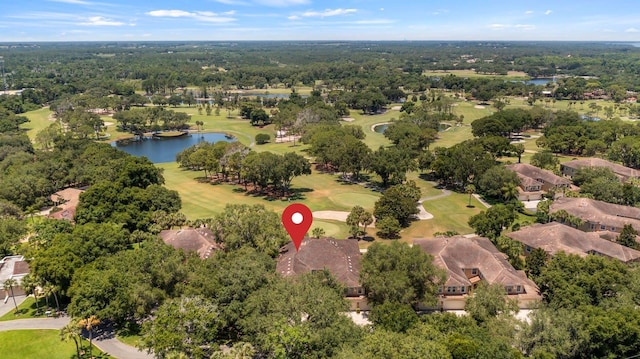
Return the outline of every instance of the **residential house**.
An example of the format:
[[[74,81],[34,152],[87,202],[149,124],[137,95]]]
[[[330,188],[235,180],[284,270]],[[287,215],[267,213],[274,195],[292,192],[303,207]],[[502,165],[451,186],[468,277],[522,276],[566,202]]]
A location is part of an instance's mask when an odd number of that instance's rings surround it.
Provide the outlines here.
[[[446,283],[440,288],[437,309],[446,310],[460,310],[464,308],[466,298],[475,289],[479,282],[483,281],[489,284],[499,284],[503,286],[509,297],[517,299],[520,308],[528,308],[541,299],[538,288],[534,282],[529,279],[523,271],[517,270],[507,261],[507,256],[499,251],[487,238],[475,236],[476,237],[455,236],[413,240],[413,243],[434,257],[434,264],[439,267],[445,269],[447,273]]]
[[[586,198],[575,198],[563,197],[555,200],[550,206],[549,213],[552,214],[562,210],[566,211],[566,213],[583,221],[584,222],[576,227],[583,231],[602,231],[621,232],[624,225],[629,224],[636,230],[640,232],[640,208],[613,204]],[[561,223],[564,221],[559,219]]]
[[[8,256],[0,260],[0,293],[3,293],[0,297],[4,299],[11,295],[11,291],[4,290],[4,284],[7,279],[16,279],[17,285],[13,287],[13,294],[16,296],[25,294],[24,290],[22,287],[22,280],[30,271],[29,264],[25,261],[23,256]]]
[[[571,181],[563,177],[555,175],[553,172],[527,164],[521,163],[507,165],[506,167],[516,173],[521,181],[519,189],[520,194],[519,197],[520,200],[535,200],[540,199],[545,192],[568,188],[571,186]]]
[[[164,230],[159,233],[160,238],[164,241],[164,243],[178,249],[184,250],[186,252],[195,252],[203,259],[209,258],[215,251],[221,249],[222,245],[214,241],[213,236],[213,232],[208,228],[200,227],[202,228],[188,228],[176,230]]]
[[[625,182],[631,179],[636,179],[640,178],[640,171],[599,158],[586,158],[582,159],[579,159],[562,163],[560,166],[562,174],[572,178],[579,169],[584,168],[589,168],[602,167],[611,169],[615,175],[619,177],[620,181]]]
[[[327,270],[341,283],[345,286],[345,296],[350,303],[352,310],[367,310],[368,306],[359,278],[361,255],[357,239],[338,240],[331,238],[307,238],[302,241],[298,252],[292,242],[282,247],[277,262],[276,271],[285,277],[299,275],[305,273]]]
[[[67,188],[57,192],[50,196],[51,201],[54,203],[54,207],[48,216],[50,218],[72,221],[75,215],[76,209],[78,205],[80,196],[84,191],[80,189],[72,188]]]
[[[584,257],[589,254],[600,255],[616,259],[623,262],[636,262],[640,261],[640,251],[629,248],[607,239],[615,236],[611,236],[611,232],[584,232],[569,226],[564,225],[557,222],[542,224],[536,224],[524,227],[517,231],[505,234],[509,237],[523,244],[525,257],[529,255],[533,249],[540,248],[544,250],[548,255],[552,256],[559,252],[564,252],[568,254],[574,254]]]

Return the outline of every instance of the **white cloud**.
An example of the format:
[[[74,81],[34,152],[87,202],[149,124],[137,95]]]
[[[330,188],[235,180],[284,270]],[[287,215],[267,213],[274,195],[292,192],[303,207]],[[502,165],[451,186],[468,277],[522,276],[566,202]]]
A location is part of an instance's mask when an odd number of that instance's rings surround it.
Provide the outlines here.
[[[147,15],[149,15],[155,17],[190,17],[195,14],[186,11],[180,10],[155,10],[147,13]]]
[[[310,0],[255,0],[256,3],[267,6],[278,7],[285,7],[301,5],[305,5],[310,3]]]
[[[640,30],[639,30],[635,28],[629,28],[624,31],[627,33],[636,33],[640,32]]]
[[[226,23],[235,21],[235,19],[230,17],[224,16],[220,16],[216,13],[208,11],[196,11],[192,12],[181,10],[177,10],[156,10],[147,12],[146,14],[153,17],[161,17],[184,18],[190,18],[195,19],[199,21],[217,23]],[[232,15],[231,12],[224,13],[222,14],[228,15]]]
[[[231,11],[222,12],[221,14],[227,16],[231,16],[236,14],[236,11],[235,10],[231,10]]]
[[[382,11],[386,10],[383,8],[378,9],[381,11]]]
[[[321,17],[319,18],[338,16],[351,14],[357,12],[357,9],[345,9],[340,8],[336,9],[326,9],[323,11],[308,11],[303,13],[299,15],[294,15],[287,17],[291,20],[297,20],[303,17]]]
[[[121,26],[125,25],[125,23],[118,21],[114,21],[110,19],[105,18],[101,16],[95,16],[87,19],[87,21],[79,23],[79,25],[86,26]]]
[[[547,10],[543,13],[546,15],[550,15],[553,11],[551,10]]]
[[[529,10],[525,12],[525,15],[530,15],[534,13],[532,10]]]

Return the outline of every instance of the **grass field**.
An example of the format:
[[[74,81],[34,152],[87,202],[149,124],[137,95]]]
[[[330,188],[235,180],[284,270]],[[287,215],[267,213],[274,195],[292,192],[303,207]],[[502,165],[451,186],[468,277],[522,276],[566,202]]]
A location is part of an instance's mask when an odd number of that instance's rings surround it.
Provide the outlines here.
[[[0,332],[0,351],[2,359],[19,359],[36,358],[59,359],[69,359],[76,356],[76,349],[73,341],[65,342],[60,340],[58,330],[17,330],[11,331]],[[94,347],[93,352],[95,357],[104,358],[113,358],[104,354]],[[88,342],[83,339],[83,345],[88,349]]]
[[[500,78],[512,80],[525,80],[530,78],[525,72],[517,71],[508,71],[507,75],[489,74],[478,73],[473,70],[435,70],[431,71],[424,71],[422,75],[429,76],[445,76],[451,74],[460,77],[479,77],[496,78]]]
[[[0,321],[5,321],[17,319],[40,318],[46,316],[44,315],[46,304],[46,300],[40,297],[38,302],[40,309],[40,313],[38,313],[34,297],[28,296],[18,307],[17,315],[13,310],[0,317]],[[49,304],[55,304],[53,298],[52,298]],[[13,302],[11,298],[9,298],[8,303],[12,304]]]
[[[243,187],[227,184],[214,184],[202,181],[202,172],[182,171],[175,162],[157,165],[163,169],[167,187],[178,191],[182,199],[184,212],[189,219],[210,217],[222,211],[227,203],[263,204],[268,209],[280,212],[289,204],[289,200],[269,199],[244,192]],[[338,181],[338,176],[314,171],[312,175],[295,178],[292,185],[300,197],[294,200],[307,204],[313,211],[324,210],[349,211],[356,203],[371,211],[380,194],[360,185],[345,184]],[[306,155],[307,146],[299,143],[275,143],[275,125],[260,127],[252,126],[245,120],[240,119],[236,110],[229,115],[223,108],[218,115],[199,114],[196,106],[169,109],[189,113],[192,122],[203,121],[203,132],[221,132],[234,135],[239,141],[257,151],[269,151],[281,154],[292,151]],[[401,233],[403,241],[431,235],[436,232],[451,230],[464,234],[472,232],[466,223],[468,217],[479,212],[483,207],[477,202],[474,208],[466,208],[467,195],[455,193],[447,197],[424,203],[425,209],[436,217],[432,220],[416,221]],[[432,147],[440,146],[449,147],[473,137],[470,124],[475,120],[491,114],[497,110],[491,106],[480,107],[474,102],[457,99],[453,110],[455,114],[464,116],[463,124],[441,132]],[[361,126],[366,134],[365,142],[372,150],[391,144],[383,135],[372,130],[373,125],[390,122],[400,117],[400,112],[391,108],[400,104],[391,104],[385,113],[374,115],[364,115],[355,110],[351,111],[352,124]],[[31,122],[23,125],[32,141],[38,131],[53,123],[49,118],[51,112],[47,108],[26,113]],[[348,235],[348,228],[344,223],[330,220],[315,220],[313,227],[322,227],[327,235],[343,238]],[[440,193],[432,184],[420,179],[417,173],[410,173],[407,178],[415,181],[421,189],[424,197],[434,196]],[[537,133],[531,133],[532,137],[525,140],[525,152],[522,157],[523,162],[528,163],[534,153],[540,150],[535,142]],[[115,124],[110,124],[107,129],[110,136],[109,141],[132,135],[117,131]],[[268,133],[272,139],[271,143],[255,146],[254,139],[258,133]],[[551,109],[567,109],[569,101],[558,101],[554,103],[540,103]],[[290,89],[280,88],[259,91],[247,91],[244,93],[290,93]],[[512,98],[508,107],[530,107],[524,99]],[[575,106],[574,110],[585,113],[592,100]],[[471,72],[453,71],[457,76],[471,76]],[[600,106],[613,106],[611,102],[597,101]],[[308,94],[311,88],[296,89],[302,94]],[[113,123],[112,117],[104,116],[103,121]],[[518,159],[508,157],[500,160],[514,162]],[[561,162],[571,158],[560,157]],[[374,229],[370,229],[368,233],[373,235]],[[523,75],[511,73],[515,77]]]

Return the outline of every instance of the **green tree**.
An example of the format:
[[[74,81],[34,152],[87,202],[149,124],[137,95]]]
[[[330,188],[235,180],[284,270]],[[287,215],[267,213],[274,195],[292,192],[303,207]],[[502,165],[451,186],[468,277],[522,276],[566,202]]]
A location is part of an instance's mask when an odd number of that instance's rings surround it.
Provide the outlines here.
[[[353,345],[360,338],[360,331],[350,319],[342,314],[348,307],[343,297],[343,290],[328,272],[306,274],[295,278],[274,278],[271,283],[247,296],[245,314],[240,321],[241,327],[246,336],[245,340],[255,345],[259,355],[280,358],[322,358],[331,357],[340,347]]]
[[[476,188],[473,184],[469,184],[465,186],[465,193],[467,193],[469,195],[467,208],[468,207],[472,207],[471,203],[472,195],[476,192]]]
[[[373,323],[375,328],[400,333],[404,333],[412,327],[419,319],[414,309],[410,305],[391,302],[387,302],[375,306],[369,314],[369,320]]]
[[[71,322],[60,329],[59,335],[61,340],[66,342],[70,340],[74,342],[76,349],[77,358],[81,358],[81,332],[80,328],[77,323]]]
[[[548,259],[548,256],[545,250],[541,248],[535,248],[529,254],[526,258],[525,263],[525,267],[527,274],[531,277],[535,279],[541,274],[543,269],[545,266]]]
[[[14,293],[13,288],[18,285],[18,283],[16,279],[12,278],[9,278],[4,281],[3,285],[4,289],[7,294],[10,293],[14,303],[15,309],[15,313],[17,313],[18,309]]]
[[[373,215],[379,220],[388,217],[394,218],[403,226],[408,226],[410,222],[419,211],[417,207],[417,203],[421,196],[421,191],[413,181],[406,184],[395,185],[389,188],[384,192],[382,197],[375,203]]]
[[[360,231],[359,227],[362,223],[363,227],[362,232],[366,235],[366,227],[372,223],[373,223],[373,217],[370,212],[365,211],[363,207],[357,205],[353,207],[346,220],[347,225],[351,226],[356,228],[356,232],[355,236],[359,235]]]
[[[0,257],[4,257],[13,253],[13,248],[18,242],[22,238],[27,234],[27,227],[25,221],[9,217],[0,218]]]
[[[144,323],[142,327],[142,335],[140,341],[140,347],[154,352],[156,356],[163,357],[169,353],[176,352],[186,353],[189,357],[208,358],[216,351],[215,339],[217,332],[221,325],[218,307],[208,299],[197,296],[170,299],[159,307],[153,319]]]
[[[488,169],[480,178],[478,182],[478,187],[479,191],[488,197],[496,199],[501,198],[505,199],[505,189],[508,189],[508,193],[509,197],[513,194],[512,190],[515,189],[517,199],[517,187],[520,183],[520,180],[515,172],[501,165],[497,165]]]
[[[313,229],[312,232],[313,237],[317,238],[321,238],[322,237],[326,234],[324,229],[320,227],[317,227]]]
[[[638,232],[633,228],[631,224],[625,224],[620,234],[617,238],[617,242],[621,244],[630,248],[637,249],[640,247],[639,242],[638,244],[637,239]]]
[[[260,145],[263,144],[268,143],[270,139],[270,134],[260,133],[255,136],[255,140],[256,144]]]
[[[398,238],[398,235],[402,228],[399,221],[393,217],[383,217],[376,221],[376,229],[378,229],[377,233],[379,237],[392,239],[394,238]]]
[[[552,152],[548,151],[542,151],[534,154],[531,158],[530,164],[537,167],[545,169],[552,170],[556,169],[559,163],[558,157],[553,154]]]
[[[435,267],[431,255],[422,251],[418,246],[410,247],[405,243],[393,242],[389,245],[374,243],[363,257],[360,278],[362,285],[366,292],[369,303],[374,307],[386,303],[399,303],[413,306],[415,309],[420,303],[429,304],[435,301],[435,297],[438,291],[438,287],[444,282],[445,275],[443,271]]]
[[[502,314],[506,316],[510,316],[518,310],[517,302],[506,297],[506,292],[502,284],[496,283],[489,285],[483,282],[474,290],[474,295],[466,298],[465,309],[469,315],[480,324],[484,323]]]
[[[229,251],[238,249],[244,246],[250,246],[273,257],[277,256],[280,248],[290,240],[282,225],[280,216],[276,213],[272,211],[268,211],[263,205],[249,205],[227,204],[223,212],[214,217],[211,228],[214,233],[214,240],[225,244],[225,250]]]
[[[476,234],[493,239],[498,238],[504,229],[510,227],[515,220],[515,211],[510,207],[505,205],[499,204],[491,207],[473,216],[469,219],[468,224],[474,229]]]
[[[89,357],[93,359],[92,350],[93,346],[92,345],[93,332],[96,326],[97,326],[102,322],[94,315],[79,320],[77,324],[79,327],[87,331],[89,336]]]

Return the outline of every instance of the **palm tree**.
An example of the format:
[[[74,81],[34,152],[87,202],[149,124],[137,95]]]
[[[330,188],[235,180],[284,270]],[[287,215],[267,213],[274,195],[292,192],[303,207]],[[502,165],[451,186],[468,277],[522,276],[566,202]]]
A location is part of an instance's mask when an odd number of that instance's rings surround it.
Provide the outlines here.
[[[472,184],[467,184],[469,185],[465,186],[465,191],[468,195],[469,194],[468,202],[468,206],[466,207],[471,207],[471,200],[472,196],[476,191],[476,187]]]
[[[48,298],[52,295],[53,295],[56,303],[57,311],[60,311],[59,300],[58,302],[57,294],[58,288],[54,285],[48,282],[44,285],[43,290],[43,294],[46,296],[47,300],[47,306],[49,306],[48,303]]]
[[[81,332],[79,327],[77,323],[71,322],[64,327],[60,329],[59,335],[61,340],[66,342],[70,340],[73,340],[75,344],[78,358],[81,358],[81,347],[79,341]]]
[[[89,335],[89,342],[90,358],[93,358],[92,353],[92,340],[93,328],[98,325],[100,324],[100,320],[94,315],[92,315],[89,317],[78,321],[77,326],[79,327],[87,330]]]
[[[25,292],[25,294],[29,295],[33,294],[35,299],[36,309],[36,313],[40,313],[38,298],[38,290],[39,285],[37,280],[31,274],[27,274],[22,280],[22,286]]]
[[[501,188],[502,194],[505,201],[505,202],[509,202],[517,199],[519,194],[517,186],[513,183],[509,183],[507,184]]]
[[[10,278],[4,281],[4,288],[7,293],[10,291],[14,303],[15,309],[15,313],[17,313],[18,309],[13,290],[13,287],[17,285],[19,283],[15,280],[16,279]]]

